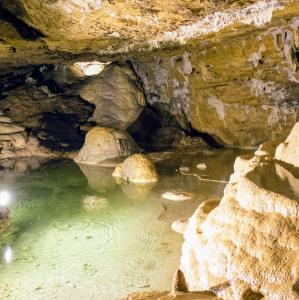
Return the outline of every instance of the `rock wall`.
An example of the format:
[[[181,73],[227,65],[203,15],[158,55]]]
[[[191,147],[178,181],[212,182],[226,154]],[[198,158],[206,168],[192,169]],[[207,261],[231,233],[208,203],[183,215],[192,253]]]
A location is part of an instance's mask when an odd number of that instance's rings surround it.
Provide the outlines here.
[[[2,82],[12,72],[9,92],[1,96],[0,108],[15,121],[24,126],[47,145],[47,141],[58,140],[55,150],[67,150],[73,145],[79,148],[90,125],[112,126],[116,128],[127,129],[143,115],[144,107],[157,109],[159,114],[172,116],[176,121],[168,122],[166,132],[174,132],[192,134],[207,134],[213,143],[241,147],[252,147],[270,139],[284,138],[298,119],[299,79],[298,71],[299,59],[299,36],[298,1],[261,0],[253,1],[218,1],[210,0],[202,2],[179,0],[160,3],[151,1],[140,5],[139,1],[126,1],[119,3],[112,1],[79,1],[3,0],[0,4],[0,92],[2,92]],[[74,72],[74,63],[92,61],[113,62],[94,78],[86,79],[84,75]],[[142,125],[138,124],[132,129],[132,135],[147,141],[151,133],[143,137],[138,134]],[[164,129],[159,124],[151,127],[164,139]],[[67,128],[65,136],[71,136],[71,140],[66,140],[58,134],[63,127]],[[48,125],[57,121],[57,129]],[[140,121],[148,127],[145,120]]]
[[[179,50],[164,52],[157,52],[149,56],[136,56],[132,60],[135,71],[141,79],[149,103],[162,103],[166,108],[178,121],[185,129],[190,124],[195,129],[201,132],[206,132],[215,137],[219,142],[229,145],[245,147],[258,145],[267,140],[285,138],[292,127],[298,119],[299,79],[299,20],[296,16],[287,22],[261,30],[256,30],[235,38],[228,39],[222,42],[208,44],[203,49],[191,43]]]

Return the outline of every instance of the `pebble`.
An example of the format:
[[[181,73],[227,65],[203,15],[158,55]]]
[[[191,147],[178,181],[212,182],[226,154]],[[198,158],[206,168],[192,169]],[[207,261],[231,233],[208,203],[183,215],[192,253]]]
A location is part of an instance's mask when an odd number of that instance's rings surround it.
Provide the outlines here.
[[[196,168],[200,170],[206,170],[207,168],[207,167],[206,163],[201,163],[197,164]]]

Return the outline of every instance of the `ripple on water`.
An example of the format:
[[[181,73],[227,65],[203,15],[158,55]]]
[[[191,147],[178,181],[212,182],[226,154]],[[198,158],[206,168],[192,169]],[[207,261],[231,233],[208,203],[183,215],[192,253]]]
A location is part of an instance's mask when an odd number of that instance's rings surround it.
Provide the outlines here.
[[[57,229],[61,231],[78,231],[83,230],[89,227],[90,226],[90,222],[87,220],[81,219],[78,219],[74,220],[70,220],[69,222],[65,222],[59,221],[54,223],[53,226]]]

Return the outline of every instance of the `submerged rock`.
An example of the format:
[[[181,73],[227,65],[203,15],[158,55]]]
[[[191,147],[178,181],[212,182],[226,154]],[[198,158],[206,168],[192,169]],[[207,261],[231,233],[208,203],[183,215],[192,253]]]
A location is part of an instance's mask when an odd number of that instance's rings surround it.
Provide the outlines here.
[[[171,190],[173,191],[168,191],[162,194],[162,197],[165,199],[173,201],[183,201],[190,200],[194,198],[194,194],[189,192],[187,192],[180,190]]]
[[[79,153],[75,159],[75,162],[82,164],[88,164],[95,165],[100,163],[105,160],[113,158],[126,157],[140,151],[139,147],[137,145],[134,141],[129,134],[124,131],[105,127],[94,127],[86,134],[85,142]]]
[[[0,234],[4,231],[5,231],[7,227],[10,223],[10,219],[9,217],[10,211],[9,209],[4,207],[0,207]]]
[[[95,210],[102,209],[106,207],[107,207],[108,203],[106,198],[97,196],[85,196],[83,200],[83,208],[89,211]]]
[[[9,209],[4,207],[0,207],[0,220],[4,220],[9,218],[10,211]]]
[[[207,290],[212,290],[224,299],[244,299],[249,297],[259,299],[264,296],[268,299],[298,299],[297,283],[299,279],[298,271],[299,265],[298,258],[299,248],[299,225],[298,221],[299,211],[298,197],[291,188],[296,182],[293,175],[287,170],[273,162],[274,157],[270,147],[263,157],[261,150],[258,156],[237,158],[234,168],[234,173],[225,189],[223,197],[219,205],[215,202],[205,202],[198,208],[189,220],[187,229],[184,233],[185,241],[182,248],[181,269],[184,273],[190,291]],[[294,154],[298,149],[296,145],[296,138],[299,129],[298,122],[286,142],[291,148],[279,157],[289,163],[294,162]],[[290,189],[286,184],[287,179],[290,183]],[[278,146],[276,153],[280,153]],[[259,148],[265,150],[267,146]]]
[[[121,165],[122,166],[117,166],[115,171],[113,172],[113,176],[121,177],[122,179],[136,183],[147,183],[156,182],[158,179],[158,175],[155,166],[151,160],[142,154],[134,154],[126,159]]]

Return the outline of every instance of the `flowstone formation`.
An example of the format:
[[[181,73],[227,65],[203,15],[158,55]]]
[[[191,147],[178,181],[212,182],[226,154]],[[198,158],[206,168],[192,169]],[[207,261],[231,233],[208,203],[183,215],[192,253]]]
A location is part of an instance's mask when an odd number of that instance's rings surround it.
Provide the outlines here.
[[[112,159],[123,158],[138,152],[141,151],[132,138],[124,131],[114,129],[105,127],[93,127],[86,135],[85,142],[82,148],[78,154],[75,158],[75,161],[80,164],[85,164],[96,165],[108,159]]]
[[[293,155],[298,152],[298,137],[299,123],[297,123],[286,141],[276,148],[279,142],[271,142],[261,145],[253,157],[245,156],[237,158],[234,166],[234,170],[220,203],[208,201],[201,204],[189,220],[187,228],[184,233],[185,241],[182,248],[181,267],[190,291],[210,290],[215,292],[224,299],[258,299],[264,296],[268,299],[298,299],[299,295],[298,286],[298,264],[299,242],[298,234],[299,198],[298,190],[299,180],[296,176],[298,157]],[[276,149],[276,155],[281,161],[274,159]],[[280,150],[287,147],[286,151]]]

